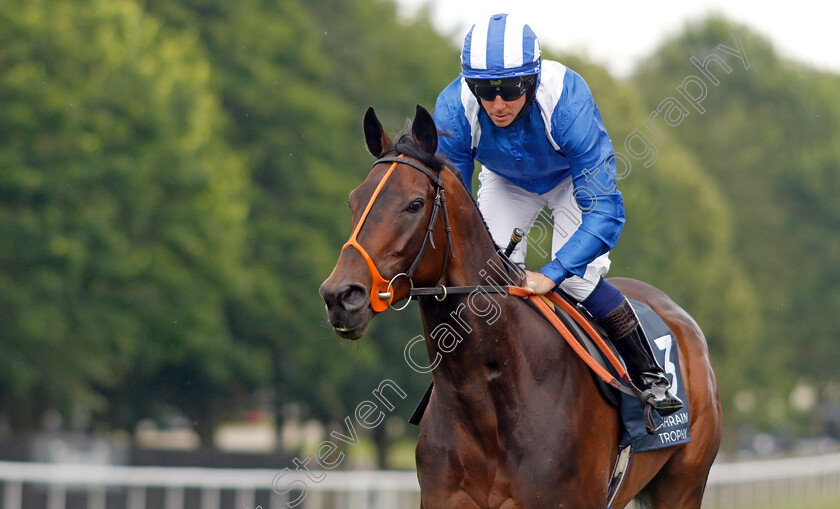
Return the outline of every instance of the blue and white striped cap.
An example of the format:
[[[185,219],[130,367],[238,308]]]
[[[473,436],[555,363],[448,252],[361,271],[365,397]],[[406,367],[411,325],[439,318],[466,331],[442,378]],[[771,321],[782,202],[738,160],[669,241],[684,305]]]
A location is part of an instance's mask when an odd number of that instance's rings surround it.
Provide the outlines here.
[[[461,56],[462,69],[461,76],[476,79],[505,78],[538,74],[540,69],[540,47],[536,35],[530,27],[512,15],[504,14],[495,14],[488,19],[474,24],[465,38]]]

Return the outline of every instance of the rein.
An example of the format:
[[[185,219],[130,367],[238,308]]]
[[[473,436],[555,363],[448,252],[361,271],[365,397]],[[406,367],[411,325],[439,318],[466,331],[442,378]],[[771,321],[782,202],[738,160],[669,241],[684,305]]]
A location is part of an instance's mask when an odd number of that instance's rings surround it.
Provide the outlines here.
[[[632,381],[623,364],[588,320],[569,302],[557,293],[551,292],[545,295],[535,295],[525,288],[516,286],[485,285],[448,287],[442,286],[431,288],[412,288],[410,296],[435,296],[436,300],[443,301],[448,295],[480,293],[492,293],[512,295],[528,300],[554,327],[572,349],[597,376],[616,390],[640,400],[643,407],[643,417],[648,434],[655,434],[658,429],[654,418],[652,405],[648,400],[654,396],[644,394]],[[620,381],[596,361],[592,356],[577,340],[569,329],[551,308],[550,303],[565,311],[591,339],[620,377]],[[418,424],[431,395],[432,386],[431,384],[423,399],[409,420],[411,424]]]
[[[638,397],[640,393],[632,391],[633,385],[622,363],[609,347],[601,336],[575,307],[559,295],[552,292],[542,296],[533,294],[525,288],[516,286],[488,285],[467,286],[423,288],[413,288],[410,295],[415,296],[435,296],[438,301],[442,301],[448,295],[480,293],[492,293],[516,296],[531,301],[535,306],[561,334],[571,347],[598,376],[611,386],[630,395]],[[545,300],[549,301],[569,314],[575,321],[587,334],[602,352],[623,381],[632,388],[626,387],[611,374],[594,360],[551,309]]]

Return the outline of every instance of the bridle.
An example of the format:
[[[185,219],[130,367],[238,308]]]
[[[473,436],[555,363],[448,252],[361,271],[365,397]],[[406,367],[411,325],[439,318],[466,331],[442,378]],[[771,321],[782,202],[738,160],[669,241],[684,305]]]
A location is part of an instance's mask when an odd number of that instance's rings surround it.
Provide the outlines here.
[[[372,278],[372,283],[370,293],[371,308],[376,312],[384,311],[389,307],[400,310],[405,308],[410,301],[410,296],[405,305],[400,308],[393,308],[392,304],[394,296],[392,289],[394,282],[401,276],[406,277],[413,290],[414,286],[412,278],[418,267],[428,244],[435,248],[433,236],[439,212],[443,211],[445,238],[445,250],[443,263],[439,274],[432,285],[433,287],[441,279],[446,269],[448,258],[453,257],[451,237],[451,230],[445,202],[444,185],[442,179],[431,170],[413,159],[406,158],[401,154],[396,157],[383,157],[376,160],[373,165],[388,162],[392,163],[375,189],[357,225],[348,241],[342,246],[342,251],[350,246],[354,247],[365,259]],[[398,164],[406,164],[422,172],[429,177],[436,191],[433,207],[423,243],[414,260],[407,271],[398,273],[389,280],[384,279],[369,254],[358,241],[357,237],[373,205],[385,184],[394,171]]]
[[[443,301],[449,295],[469,294],[477,290],[487,293],[509,294],[509,285],[446,286],[437,285],[446,270],[448,259],[455,256],[452,250],[451,231],[446,207],[445,188],[441,178],[428,168],[416,161],[401,154],[395,157],[384,157],[376,160],[373,165],[388,162],[392,163],[375,189],[352,235],[342,248],[342,251],[351,246],[361,253],[367,264],[372,280],[370,295],[371,308],[377,313],[390,308],[398,311],[406,308],[412,297],[433,296],[438,301]],[[436,192],[433,208],[422,246],[408,270],[397,274],[388,280],[383,277],[365,248],[359,243],[357,237],[377,197],[396,167],[399,163],[409,165],[427,175],[434,185]],[[412,278],[429,243],[435,248],[433,237],[438,215],[443,212],[445,235],[445,254],[441,269],[433,284],[428,287],[415,287]],[[407,279],[411,287],[406,303],[398,308],[392,306],[394,295],[392,289],[395,281],[402,276]],[[507,266],[517,270],[516,266],[509,263]],[[525,274],[518,274],[523,280]],[[497,253],[502,255],[501,250],[497,249]]]

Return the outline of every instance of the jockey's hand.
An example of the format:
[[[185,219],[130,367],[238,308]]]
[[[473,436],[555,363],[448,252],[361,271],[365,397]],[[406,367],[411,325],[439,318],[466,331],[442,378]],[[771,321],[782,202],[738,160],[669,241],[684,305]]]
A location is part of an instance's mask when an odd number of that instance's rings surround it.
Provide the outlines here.
[[[543,295],[551,291],[557,285],[554,281],[543,274],[538,272],[532,272],[525,270],[526,278],[523,286],[534,294],[537,295]]]

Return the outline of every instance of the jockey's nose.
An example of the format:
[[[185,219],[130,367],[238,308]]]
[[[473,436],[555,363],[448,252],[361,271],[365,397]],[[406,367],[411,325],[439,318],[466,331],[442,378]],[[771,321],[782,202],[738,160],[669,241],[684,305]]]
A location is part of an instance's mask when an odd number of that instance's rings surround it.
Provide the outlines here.
[[[493,102],[492,106],[495,110],[500,111],[504,109],[506,105],[506,102],[502,99],[501,95],[497,94],[494,99]]]
[[[362,308],[366,303],[367,290],[363,285],[355,283],[345,283],[338,285],[334,291],[327,290],[326,283],[320,287],[320,293],[328,307],[338,306],[342,308],[346,311],[356,311]]]

